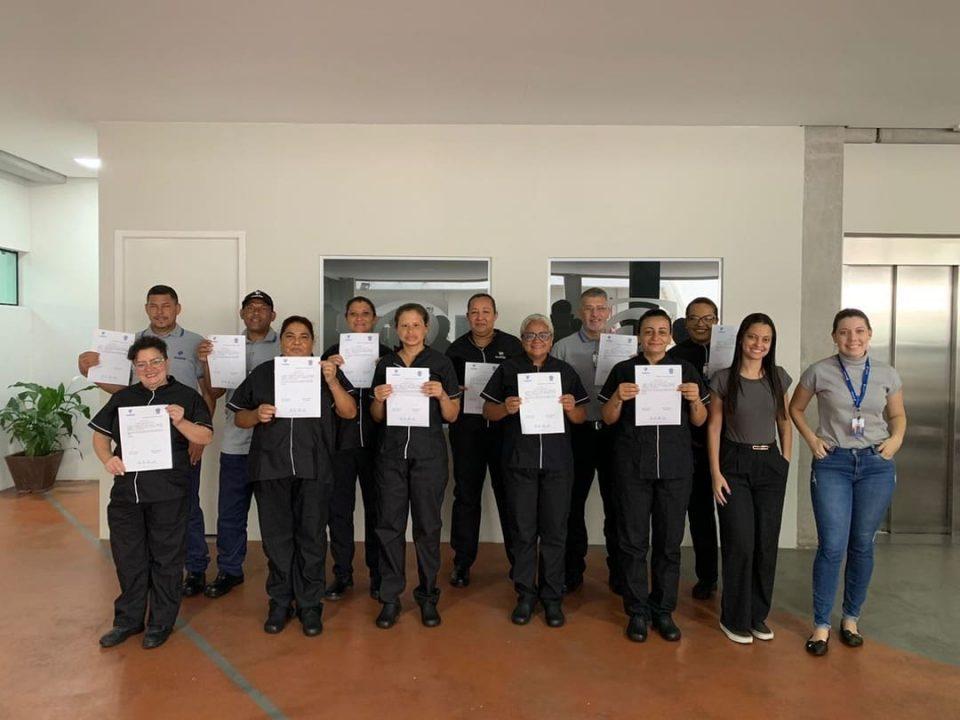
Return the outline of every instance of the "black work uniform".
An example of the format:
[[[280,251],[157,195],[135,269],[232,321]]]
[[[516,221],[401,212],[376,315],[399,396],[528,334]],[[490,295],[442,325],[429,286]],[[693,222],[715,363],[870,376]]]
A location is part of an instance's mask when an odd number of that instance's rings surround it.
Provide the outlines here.
[[[192,470],[188,454],[189,441],[170,423],[173,468],[169,469],[134,472],[115,477],[107,510],[111,547],[121,591],[115,602],[114,627],[132,628],[143,625],[149,603],[148,631],[168,631],[172,629],[180,607],[182,570],[185,558],[190,485]],[[123,458],[120,436],[120,411],[126,407],[176,404],[184,408],[184,420],[213,429],[208,407],[198,392],[168,376],[166,383],[151,392],[139,382],[116,392],[88,424],[92,429],[111,438],[115,444],[114,455]]]
[[[448,429],[453,458],[454,496],[452,512],[450,543],[454,553],[454,565],[461,568],[469,568],[476,561],[480,529],[483,482],[489,469],[504,541],[504,549],[511,567],[513,563],[510,542],[510,528],[501,461],[503,433],[502,423],[488,421],[478,414],[465,414],[462,404],[459,417]],[[517,337],[494,329],[494,334],[490,342],[482,348],[474,344],[471,333],[467,333],[454,341],[445,353],[453,363],[460,387],[465,385],[465,367],[467,362],[499,364],[522,353],[522,345]]]
[[[699,582],[714,587],[718,579],[719,551],[715,505],[707,445],[707,427],[705,422],[701,427],[691,426],[691,435],[694,465],[691,491],[687,513],[695,558],[695,573]],[[705,366],[709,359],[709,347],[687,339],[670,349],[667,354],[669,358],[684,360],[693,365],[701,374],[706,385]]]
[[[514,557],[513,576],[515,588],[521,600],[531,601],[538,597],[545,603],[561,601],[565,570],[564,556],[573,477],[574,459],[570,437],[572,425],[565,415],[565,432],[552,434],[522,434],[520,412],[505,417],[502,458],[507,498],[510,506],[511,536]],[[525,354],[502,363],[483,390],[482,398],[493,403],[504,404],[507,398],[518,396],[518,374],[555,372],[560,374],[562,394],[572,394],[576,405],[589,404],[590,398],[574,368],[565,362],[548,355],[539,369]]]
[[[258,423],[253,430],[249,459],[249,477],[254,486],[264,551],[268,560],[267,595],[280,606],[289,607],[294,600],[300,610],[321,607],[325,583],[326,528],[333,477],[331,456],[334,443],[334,402],[326,380],[321,380],[321,418],[273,418],[269,423]],[[262,404],[275,405],[275,362],[266,362],[255,368],[234,392],[227,406],[231,411],[255,410]],[[342,374],[338,372],[339,383],[350,393],[353,388]]]
[[[378,499],[378,516],[377,535],[381,544],[381,576],[380,599],[382,603],[397,603],[405,587],[405,537],[408,513],[412,516],[414,542],[416,551],[419,581],[413,595],[419,604],[436,603],[440,594],[437,583],[440,561],[441,507],[448,474],[448,463],[439,398],[429,398],[430,427],[388,426],[389,408],[385,407],[384,420],[380,429],[379,450],[376,467]],[[460,392],[452,362],[444,355],[426,346],[409,366],[424,369],[424,381],[438,381],[451,399],[459,398]],[[390,352],[378,362],[372,387],[386,384],[386,367],[408,367],[396,352]]]
[[[615,484],[619,508],[618,532],[624,581],[624,608],[628,615],[640,615],[649,621],[653,614],[673,612],[676,608],[680,574],[680,550],[693,470],[690,430],[689,403],[681,398],[680,425],[635,426],[635,400],[623,402],[619,419],[615,426],[614,456]],[[642,354],[614,366],[598,397],[604,403],[616,395],[620,383],[635,383],[635,366],[650,364]],[[681,360],[676,365],[668,357],[658,364],[676,366],[677,383],[697,383],[701,399],[707,394],[699,373],[693,365]],[[647,551],[650,544],[652,523],[651,582],[648,593]]]

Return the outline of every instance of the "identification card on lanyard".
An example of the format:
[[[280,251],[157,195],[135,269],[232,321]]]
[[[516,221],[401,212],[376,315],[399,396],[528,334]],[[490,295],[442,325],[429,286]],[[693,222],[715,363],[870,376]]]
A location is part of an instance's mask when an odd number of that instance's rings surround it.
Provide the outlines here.
[[[861,410],[861,406],[866,393],[871,367],[869,358],[867,358],[864,368],[859,395],[855,390],[849,374],[838,354],[838,361],[844,381],[851,396],[853,403],[853,415],[851,419],[851,431],[854,437],[859,438],[863,438],[865,431],[865,418],[862,417]]]

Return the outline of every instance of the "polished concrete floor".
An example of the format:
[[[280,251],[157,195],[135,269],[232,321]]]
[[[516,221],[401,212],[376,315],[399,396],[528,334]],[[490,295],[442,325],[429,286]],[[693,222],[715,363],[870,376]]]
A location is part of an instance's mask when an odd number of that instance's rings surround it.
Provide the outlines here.
[[[0,718],[391,718],[504,718],[561,720],[567,718],[960,718],[960,558],[956,546],[879,546],[876,578],[862,627],[868,643],[857,651],[834,642],[826,658],[811,658],[801,649],[808,630],[810,552],[782,551],[772,624],[775,641],[736,647],[717,630],[717,603],[690,600],[688,571],[676,619],[685,632],[682,642],[670,645],[654,635],[642,646],[623,638],[624,617],[617,599],[606,591],[602,555],[592,550],[587,583],[564,603],[569,623],[562,629],[547,629],[540,614],[528,627],[513,627],[507,618],[513,602],[500,546],[484,546],[469,589],[443,589],[441,627],[424,629],[410,599],[396,628],[382,632],[372,623],[379,606],[367,596],[365,576],[345,599],[325,605],[325,630],[319,638],[304,638],[296,621],[277,637],[263,634],[265,563],[258,544],[251,547],[246,584],[218,601],[195,597],[184,602],[179,630],[159,650],[143,651],[137,637],[112,650],[100,650],[96,638],[109,628],[116,581],[107,545],[96,540],[97,500],[95,484],[61,484],[44,498],[0,492]],[[449,571],[450,555],[446,548],[444,574]]]

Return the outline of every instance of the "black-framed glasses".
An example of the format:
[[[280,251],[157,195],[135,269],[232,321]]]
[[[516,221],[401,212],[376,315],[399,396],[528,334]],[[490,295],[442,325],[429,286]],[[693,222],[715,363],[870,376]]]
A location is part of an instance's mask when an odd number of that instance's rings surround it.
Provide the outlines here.
[[[712,325],[718,323],[718,317],[712,313],[708,315],[700,316],[690,315],[685,318],[687,322],[694,325],[700,324],[707,325]]]
[[[544,331],[539,333],[529,332],[525,332],[520,335],[521,339],[525,342],[531,342],[535,339],[545,342],[550,340],[553,335],[551,332]]]

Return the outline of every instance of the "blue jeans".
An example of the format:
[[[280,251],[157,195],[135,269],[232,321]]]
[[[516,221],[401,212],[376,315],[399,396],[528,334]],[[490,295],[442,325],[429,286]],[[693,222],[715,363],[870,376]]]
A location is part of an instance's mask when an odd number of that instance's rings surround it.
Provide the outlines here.
[[[220,453],[220,462],[217,532],[217,561],[218,571],[235,576],[242,576],[247,547],[247,524],[253,490],[253,486],[249,481],[247,469],[248,463],[248,455]]]
[[[187,526],[187,534],[186,569],[188,573],[205,573],[209,560],[209,552],[206,542],[204,520],[199,497],[202,461],[191,467],[190,486],[188,493],[189,503],[189,516]]]
[[[823,460],[813,460],[811,474],[811,493],[819,543],[813,567],[813,600],[815,625],[819,628],[830,628],[830,618],[839,579],[840,566],[846,556],[842,614],[844,619],[858,620],[865,600],[873,568],[874,543],[875,535],[890,505],[896,482],[895,462],[882,457],[874,447],[861,449],[834,448]]]

